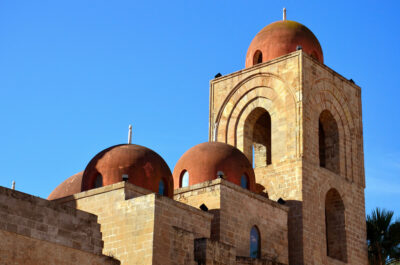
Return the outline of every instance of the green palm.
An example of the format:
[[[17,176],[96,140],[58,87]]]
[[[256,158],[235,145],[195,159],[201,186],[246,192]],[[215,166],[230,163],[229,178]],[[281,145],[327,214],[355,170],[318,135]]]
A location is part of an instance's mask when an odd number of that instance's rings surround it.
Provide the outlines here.
[[[400,220],[393,222],[393,211],[388,211],[384,209],[375,208],[371,214],[367,216],[367,231],[368,251],[369,263],[372,265],[382,265],[389,264],[393,265],[400,264]]]

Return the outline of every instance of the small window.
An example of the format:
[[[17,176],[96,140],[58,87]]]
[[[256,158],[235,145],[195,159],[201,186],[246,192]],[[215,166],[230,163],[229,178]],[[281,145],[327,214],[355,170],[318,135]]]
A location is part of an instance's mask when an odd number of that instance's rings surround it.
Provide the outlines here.
[[[255,226],[253,226],[250,233],[250,257],[253,258],[260,258],[260,250],[261,246],[260,241],[260,234],[258,228]]]
[[[189,175],[188,171],[184,170],[181,174],[180,185],[181,189],[183,187],[185,187],[189,186]]]
[[[98,188],[103,186],[103,178],[101,174],[100,174],[96,177],[95,184],[95,188]]]
[[[163,179],[161,179],[159,183],[159,189],[158,193],[161,195],[165,195],[165,184]]]
[[[261,63],[262,63],[263,57],[262,59],[262,54],[260,50],[257,50],[254,55],[253,60],[253,65],[255,65]]]
[[[241,187],[247,189],[248,189],[248,178],[244,173],[241,177]]]

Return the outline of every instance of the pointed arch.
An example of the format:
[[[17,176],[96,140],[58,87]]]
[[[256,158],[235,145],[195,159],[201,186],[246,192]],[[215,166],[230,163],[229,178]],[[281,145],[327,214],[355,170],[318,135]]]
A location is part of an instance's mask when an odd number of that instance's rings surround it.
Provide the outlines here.
[[[325,200],[325,215],[326,235],[326,239],[327,255],[332,258],[347,262],[347,250],[345,224],[345,207],[342,199],[339,193],[336,189],[332,188],[327,192]]]
[[[333,116],[327,109],[321,112],[319,119],[318,133],[319,143],[319,159],[320,167],[323,167],[337,174],[340,174],[340,165],[339,142],[339,135],[338,126],[336,121]]]
[[[254,164],[254,167],[260,167],[268,165],[272,163],[271,152],[271,117],[268,111],[260,107],[253,109],[252,111],[247,117],[244,124],[244,129],[243,150],[247,157],[250,158],[250,162]]]

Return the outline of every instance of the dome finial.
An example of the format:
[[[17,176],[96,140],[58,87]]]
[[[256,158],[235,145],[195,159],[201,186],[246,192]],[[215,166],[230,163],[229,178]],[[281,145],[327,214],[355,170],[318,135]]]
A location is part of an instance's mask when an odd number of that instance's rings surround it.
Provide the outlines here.
[[[131,144],[132,138],[132,125],[129,125],[128,140],[128,144]]]
[[[286,19],[286,8],[283,8],[283,21],[287,20]]]

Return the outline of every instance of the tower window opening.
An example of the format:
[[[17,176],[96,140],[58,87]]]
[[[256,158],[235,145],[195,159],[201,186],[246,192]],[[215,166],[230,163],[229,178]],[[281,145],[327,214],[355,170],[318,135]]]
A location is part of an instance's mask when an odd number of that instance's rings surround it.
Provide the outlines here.
[[[339,154],[339,136],[337,123],[332,115],[328,110],[324,110],[320,115],[319,120],[319,131],[318,135],[319,139],[319,155],[320,167],[323,167],[337,174],[341,173],[339,163],[340,159]]]
[[[180,184],[180,186],[181,188],[189,186],[189,172],[185,170],[181,173]]]
[[[98,188],[103,186],[103,178],[101,174],[97,175],[95,182],[95,188]]]
[[[257,50],[254,55],[253,60],[253,65],[255,65],[261,63],[262,63],[263,58],[262,57],[262,52],[259,50]]]
[[[258,228],[255,226],[254,225],[251,229],[250,234],[250,257],[253,258],[260,258],[261,254],[260,252],[261,247],[260,238],[260,234]]]
[[[261,108],[255,108],[249,115],[246,119],[244,129],[244,152],[252,164],[254,168],[266,166],[272,163],[271,142],[271,117],[269,113],[265,109]]]
[[[345,218],[345,208],[342,200],[340,195],[337,190],[332,189],[327,192],[325,203],[325,213],[326,235],[326,239],[327,255],[332,258],[347,262],[346,245]]]
[[[244,173],[241,177],[241,187],[247,189],[249,189],[248,184],[248,178]]]

